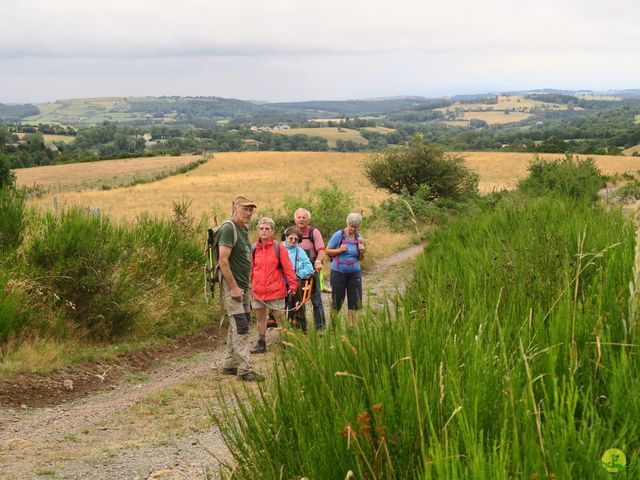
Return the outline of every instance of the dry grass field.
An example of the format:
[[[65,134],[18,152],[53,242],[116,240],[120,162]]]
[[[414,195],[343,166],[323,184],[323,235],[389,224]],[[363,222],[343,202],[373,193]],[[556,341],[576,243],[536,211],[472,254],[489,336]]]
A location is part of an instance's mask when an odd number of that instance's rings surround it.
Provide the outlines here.
[[[541,101],[524,98],[523,96],[498,96],[498,101],[496,104],[474,103],[463,103],[457,102],[448,107],[439,108],[435,110],[444,112],[456,110],[473,111],[487,111],[496,110],[500,111],[509,110],[519,110],[528,111],[534,108],[553,110],[566,110],[568,105],[550,103]],[[573,108],[579,109],[577,106]]]
[[[396,130],[392,128],[382,127],[364,127],[363,130],[368,131],[375,132],[383,134],[387,134],[395,131]]]
[[[71,145],[75,140],[75,136],[67,135],[45,134],[43,134],[43,138],[45,142],[64,142]],[[19,133],[17,134],[20,139],[24,139],[26,133]]]
[[[85,190],[99,188],[103,185],[115,185],[129,182],[135,178],[148,178],[196,161],[202,157],[198,155],[187,155],[183,156],[165,156],[101,161],[37,167],[15,170],[18,186],[30,186],[38,185],[57,193],[77,189]]]
[[[47,142],[64,142],[70,144],[74,142],[75,140],[75,136],[65,135],[47,134],[43,134],[44,141]]]
[[[303,134],[305,135],[322,137],[327,139],[330,148],[335,148],[338,140],[346,141],[350,140],[359,144],[368,144],[367,140],[363,138],[357,130],[338,128],[339,127],[320,127],[316,128],[305,128],[281,130],[274,131],[274,133],[289,135]]]
[[[468,166],[480,174],[480,192],[487,193],[496,190],[515,188],[518,180],[526,176],[528,164],[533,157],[532,153],[490,152],[460,152],[459,155],[465,158]],[[640,170],[640,157],[620,156],[588,155],[595,160],[602,173],[608,175],[627,172],[634,173]],[[538,154],[542,158],[551,159],[562,158],[562,154]],[[588,156],[580,156],[584,158]]]
[[[625,155],[629,155],[630,156],[634,154],[635,153],[639,153],[640,155],[640,145],[636,145],[634,146],[624,150],[622,153]]]
[[[173,201],[192,200],[191,213],[198,218],[203,214],[211,214],[214,210],[227,212],[231,199],[240,192],[251,193],[260,208],[281,208],[285,194],[303,194],[311,190],[328,185],[327,176],[334,178],[343,189],[353,192],[357,208],[365,208],[382,200],[387,196],[384,192],[375,190],[362,175],[360,165],[368,156],[360,153],[349,154],[326,152],[245,152],[241,153],[220,153],[207,163],[185,174],[166,178],[157,182],[119,189],[55,193],[61,206],[75,205],[99,208],[103,212],[119,219],[133,220],[145,212],[151,215],[168,218],[173,214]],[[110,177],[118,172],[118,162],[125,166],[125,159],[112,164],[100,173],[95,170],[96,165],[107,162],[61,166],[70,169],[66,172],[55,167],[41,167],[45,169],[57,169],[48,178],[49,183],[64,182],[67,175],[74,178],[82,174],[97,180],[101,175]],[[52,209],[52,194],[32,200],[32,204],[44,209]],[[153,159],[128,160],[128,162],[152,161]],[[199,157],[176,157],[193,161]],[[23,175],[34,169],[26,169],[18,172]],[[85,170],[77,170],[79,165]],[[41,178],[46,177],[42,171]]]
[[[109,161],[33,168],[17,170],[19,185],[31,185],[38,183],[55,187],[51,194],[32,200],[32,204],[43,209],[52,209],[52,195],[58,197],[59,204],[66,206],[77,205],[97,208],[115,218],[132,220],[144,213],[167,218],[172,215],[173,201],[192,200],[191,211],[197,217],[214,212],[227,211],[231,199],[238,193],[247,192],[255,198],[260,208],[281,208],[285,193],[304,194],[314,189],[328,185],[327,177],[333,177],[343,189],[353,192],[357,209],[364,209],[386,198],[386,193],[374,189],[363,176],[360,166],[369,156],[362,153],[308,152],[243,152],[239,153],[220,153],[207,163],[185,174],[166,178],[157,182],[112,190],[64,191],[66,185],[87,183],[100,184],[119,175],[134,175],[137,169],[144,168],[148,171],[169,165],[173,167],[197,160],[198,156],[164,157]],[[533,156],[529,153],[487,152],[460,152],[470,168],[480,173],[480,192],[487,193],[495,190],[515,188],[518,180],[526,176],[528,165]],[[610,174],[627,172],[634,173],[640,170],[640,157],[622,156],[593,156],[603,173]],[[559,158],[560,154],[541,154],[542,158]],[[58,185],[62,185],[62,192],[58,193]]]

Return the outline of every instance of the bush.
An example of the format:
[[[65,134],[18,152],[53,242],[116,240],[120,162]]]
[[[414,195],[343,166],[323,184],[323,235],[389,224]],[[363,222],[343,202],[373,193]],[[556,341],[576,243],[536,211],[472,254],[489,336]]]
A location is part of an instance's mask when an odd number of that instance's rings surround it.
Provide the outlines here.
[[[284,213],[268,209],[261,212],[260,216],[270,216],[276,224],[276,233],[293,224],[294,212],[299,208],[305,208],[312,213],[310,224],[319,230],[325,237],[344,227],[347,215],[353,211],[353,196],[340,188],[335,180],[328,178],[330,186],[317,189],[307,196],[299,195],[286,195],[284,201]],[[279,239],[279,232],[275,236]]]
[[[68,210],[57,216],[48,214],[39,233],[30,244],[26,253],[27,259],[32,266],[46,273],[46,288],[52,289],[52,296],[60,307],[64,308],[68,317],[74,319],[78,326],[94,339],[102,340],[122,334],[132,325],[136,312],[130,301],[133,290],[127,283],[127,272],[116,268],[125,250],[120,239],[122,233],[106,219],[89,215],[81,210]]]
[[[24,218],[25,204],[25,196],[23,192],[10,188],[0,188],[0,250],[18,247],[22,241],[25,222]]]
[[[409,146],[389,149],[382,153],[372,155],[370,161],[363,166],[365,177],[377,188],[384,189],[394,194],[414,196],[422,186],[429,187],[429,199],[446,198],[458,199],[477,194],[478,188],[478,175],[470,170],[465,166],[463,158],[448,154],[432,145],[425,144],[420,136],[415,136]]]
[[[7,283],[9,279],[5,275],[0,275],[0,344],[5,341],[18,325],[19,322],[17,321],[19,304],[21,303],[19,298],[10,294],[7,290]]]
[[[397,231],[411,229],[419,230],[422,226],[436,224],[438,225],[446,223],[447,219],[451,209],[437,201],[435,202],[429,200],[429,189],[424,185],[415,195],[411,196],[407,195],[403,195],[398,198],[390,198],[381,202],[378,206],[372,207],[372,221],[381,221],[385,223],[393,230]]]
[[[0,151],[0,189],[5,188],[3,187],[13,186],[15,182],[15,174],[11,170],[10,165],[8,161]]]
[[[563,196],[591,201],[597,199],[598,192],[602,186],[603,180],[601,173],[592,158],[581,159],[575,159],[570,154],[561,159],[551,160],[542,159],[537,156],[531,161],[528,168],[529,176],[518,183],[518,189],[529,196],[538,197],[553,193]]]

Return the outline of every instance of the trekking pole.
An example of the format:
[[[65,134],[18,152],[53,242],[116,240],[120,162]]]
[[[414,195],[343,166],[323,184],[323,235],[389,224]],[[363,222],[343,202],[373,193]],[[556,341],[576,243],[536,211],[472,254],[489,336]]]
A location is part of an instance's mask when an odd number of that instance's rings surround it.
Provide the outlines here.
[[[206,258],[204,271],[205,281],[204,290],[206,303],[208,303],[207,286],[208,284],[211,297],[213,299],[215,291],[214,264],[213,252],[214,244],[214,234],[212,229],[207,229],[207,239],[205,252]]]

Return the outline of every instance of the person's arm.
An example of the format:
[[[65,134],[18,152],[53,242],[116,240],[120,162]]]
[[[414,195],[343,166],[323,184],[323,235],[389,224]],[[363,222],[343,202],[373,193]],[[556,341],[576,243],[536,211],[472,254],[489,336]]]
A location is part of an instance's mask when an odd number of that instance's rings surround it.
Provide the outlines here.
[[[329,257],[334,257],[342,253],[347,249],[345,244],[340,245],[341,233],[337,231],[330,240],[325,250],[324,250]]]
[[[326,257],[325,247],[323,239],[321,234],[318,229],[314,229],[313,236],[313,241],[314,247],[316,251],[316,258],[313,267],[317,270],[322,269],[323,262]]]
[[[243,297],[243,293],[237,284],[230,267],[229,259],[233,248],[225,245],[219,245],[219,259],[218,261],[219,267],[224,279],[230,288],[230,295],[234,300],[241,301]]]
[[[297,246],[298,250],[297,254],[298,258],[297,273],[300,278],[304,279],[308,279],[312,275],[314,268],[306,254],[302,248],[298,247]]]
[[[289,257],[286,247],[281,243],[277,246],[280,250],[280,261],[284,275],[288,282],[288,288],[289,292],[295,293],[297,291],[298,285],[296,274]]]
[[[358,259],[359,261],[364,259],[365,253],[365,248],[364,239],[361,238],[363,237],[358,237]]]

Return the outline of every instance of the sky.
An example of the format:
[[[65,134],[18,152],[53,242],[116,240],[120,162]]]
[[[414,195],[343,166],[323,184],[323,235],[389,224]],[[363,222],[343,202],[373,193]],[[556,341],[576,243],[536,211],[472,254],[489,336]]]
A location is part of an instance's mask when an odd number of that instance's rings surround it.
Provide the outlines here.
[[[542,0],[525,2],[518,0],[422,0],[109,0],[0,0],[0,103],[45,102],[68,98],[117,96],[213,96],[268,101],[337,100],[415,95],[428,97],[545,88],[599,90],[640,88],[640,3],[636,0]]]

